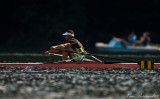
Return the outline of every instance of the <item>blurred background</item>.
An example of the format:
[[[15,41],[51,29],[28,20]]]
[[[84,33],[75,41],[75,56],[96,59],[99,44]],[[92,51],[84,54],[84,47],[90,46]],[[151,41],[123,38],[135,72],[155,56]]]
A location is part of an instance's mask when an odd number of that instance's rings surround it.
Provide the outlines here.
[[[103,42],[109,42],[113,36],[117,36],[122,37],[127,35],[132,31],[136,32],[137,36],[140,37],[145,31],[150,32],[151,42],[154,43],[159,43],[160,31],[159,27],[160,21],[160,0],[123,0],[125,1],[119,0],[85,0],[0,0],[0,34],[1,32],[0,46],[1,52],[7,52],[18,51],[16,52],[30,51],[45,52],[43,51],[48,50],[51,45],[55,45],[60,44],[65,42],[64,38],[61,34],[65,32],[65,31],[69,29],[73,29],[76,35],[76,37],[84,46],[88,51],[95,48],[94,44],[98,41]]]

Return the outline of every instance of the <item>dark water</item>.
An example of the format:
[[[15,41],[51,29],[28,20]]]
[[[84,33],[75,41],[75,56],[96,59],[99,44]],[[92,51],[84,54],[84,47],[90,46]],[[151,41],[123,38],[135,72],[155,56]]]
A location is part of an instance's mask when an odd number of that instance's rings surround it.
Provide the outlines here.
[[[76,68],[43,68],[27,67],[23,68],[13,67],[0,67],[0,99],[160,99],[159,93],[160,93],[160,69],[155,70],[151,70],[129,69],[125,68],[119,69],[98,69]],[[55,59],[50,56],[44,56],[40,54],[31,54],[33,55],[25,54],[15,54],[10,55],[10,54],[6,55],[0,54],[0,62],[41,62],[52,61]],[[136,55],[121,55],[116,57],[122,58],[130,56],[133,60],[138,60],[138,58],[145,58],[144,56]],[[150,59],[152,58],[158,61],[158,57],[151,55],[146,59]],[[59,59],[61,58],[56,58]]]

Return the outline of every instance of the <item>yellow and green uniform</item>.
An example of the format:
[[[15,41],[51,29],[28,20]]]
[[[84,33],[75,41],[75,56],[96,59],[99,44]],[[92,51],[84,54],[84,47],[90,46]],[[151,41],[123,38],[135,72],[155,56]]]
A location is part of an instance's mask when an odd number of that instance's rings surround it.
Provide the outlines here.
[[[84,52],[84,48],[82,44],[76,39],[73,38],[69,43],[73,44],[70,46],[73,50],[77,52],[78,53],[74,53],[72,57],[72,59],[74,59],[76,61],[82,61],[82,60],[85,56],[81,54]]]

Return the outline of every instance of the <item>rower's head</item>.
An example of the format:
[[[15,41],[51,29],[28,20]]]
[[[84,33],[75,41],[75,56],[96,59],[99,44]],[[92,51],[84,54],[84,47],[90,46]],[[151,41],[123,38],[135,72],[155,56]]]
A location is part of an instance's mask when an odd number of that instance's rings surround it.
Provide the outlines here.
[[[149,37],[150,33],[148,32],[144,32],[143,35],[143,37]]]
[[[67,30],[66,32],[61,35],[65,36],[65,39],[68,41],[72,40],[74,37],[74,31],[72,30]]]

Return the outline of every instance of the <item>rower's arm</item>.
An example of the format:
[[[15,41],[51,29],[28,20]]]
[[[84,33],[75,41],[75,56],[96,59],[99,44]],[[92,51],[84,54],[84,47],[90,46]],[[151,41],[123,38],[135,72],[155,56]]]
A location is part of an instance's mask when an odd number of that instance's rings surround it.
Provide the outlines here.
[[[66,44],[62,44],[55,46],[51,46],[50,50],[51,48],[51,50],[58,49],[62,49],[66,47],[69,47],[73,44],[69,43],[64,43]]]
[[[61,49],[62,50],[67,47],[69,47],[73,44],[69,43],[64,43],[66,44],[62,44],[55,46],[51,46],[49,51],[46,51],[45,54],[48,55],[49,53],[53,53],[58,52],[60,51],[55,49]]]
[[[59,50],[51,49],[53,50],[49,50],[44,53],[44,54],[49,55],[49,53],[52,53],[59,52]]]

